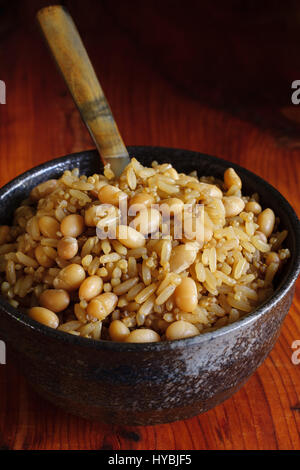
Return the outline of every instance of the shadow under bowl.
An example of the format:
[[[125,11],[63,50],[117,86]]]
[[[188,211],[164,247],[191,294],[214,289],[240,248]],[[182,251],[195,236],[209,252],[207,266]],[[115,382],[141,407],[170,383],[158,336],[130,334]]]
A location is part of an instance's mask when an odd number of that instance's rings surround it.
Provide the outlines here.
[[[150,425],[184,419],[206,411],[221,403],[239,389],[263,361],[272,349],[279,334],[281,325],[291,305],[295,283],[300,267],[300,231],[298,218],[289,204],[278,191],[261,178],[237,165],[214,157],[180,149],[153,147],[129,147],[129,154],[148,166],[154,159],[161,163],[170,162],[182,173],[197,170],[199,175],[211,175],[222,178],[224,171],[230,166],[235,169],[243,180],[243,194],[259,193],[263,207],[271,207],[280,218],[281,226],[290,232],[285,243],[291,252],[291,256],[276,282],[276,289],[272,297],[254,311],[238,321],[213,332],[209,332],[192,338],[170,342],[135,344],[91,340],[66,334],[39,324],[8,304],[4,299],[0,299],[0,335],[10,346],[17,363],[31,385],[42,395],[56,405],[71,413],[90,419],[95,419],[110,423],[133,425]],[[34,168],[13,180],[0,190],[0,224],[9,223],[13,212],[34,186],[48,179],[60,177],[64,170],[78,167],[81,173],[89,175],[102,170],[97,151],[86,151],[56,159]]]

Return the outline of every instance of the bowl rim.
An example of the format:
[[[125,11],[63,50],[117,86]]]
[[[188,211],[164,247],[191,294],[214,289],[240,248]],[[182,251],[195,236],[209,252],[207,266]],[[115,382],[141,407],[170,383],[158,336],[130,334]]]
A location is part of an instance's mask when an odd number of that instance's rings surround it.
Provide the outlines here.
[[[216,330],[200,334],[193,337],[169,341],[169,340],[153,343],[126,343],[103,340],[96,340],[68,334],[64,332],[50,328],[37,322],[10,305],[5,299],[0,297],[0,308],[14,320],[35,332],[56,340],[86,348],[100,350],[108,350],[121,352],[156,351],[185,348],[189,346],[211,341],[217,338],[221,338],[229,333],[233,333],[243,327],[251,325],[277,304],[288,292],[293,286],[300,271],[300,222],[296,213],[289,203],[277,189],[265,180],[251,171],[237,164],[215,156],[196,151],[179,148],[156,146],[127,146],[130,154],[141,150],[169,152],[184,152],[195,158],[204,157],[208,158],[215,164],[221,163],[246,175],[258,184],[263,184],[284,203],[289,218],[294,229],[296,251],[292,255],[290,265],[284,279],[271,297],[247,315],[232,323]],[[0,200],[6,197],[12,189],[22,185],[26,179],[32,178],[32,173],[38,174],[43,173],[45,169],[54,168],[76,158],[81,158],[87,154],[98,154],[96,149],[89,149],[52,159],[33,168],[17,176],[6,184],[0,190]]]

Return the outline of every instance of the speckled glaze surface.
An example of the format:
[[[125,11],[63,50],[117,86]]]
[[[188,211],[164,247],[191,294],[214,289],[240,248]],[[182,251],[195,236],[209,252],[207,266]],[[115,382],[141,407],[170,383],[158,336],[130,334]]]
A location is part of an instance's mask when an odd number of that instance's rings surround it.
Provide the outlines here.
[[[0,337],[9,344],[20,369],[35,389],[53,403],[74,414],[111,423],[138,425],[147,425],[183,419],[204,412],[225,400],[241,387],[263,361],[271,350],[279,334],[281,325],[289,309],[293,297],[294,285],[300,269],[300,233],[299,220],[291,207],[278,191],[254,174],[238,166],[217,158],[190,151],[155,147],[129,147],[129,153],[145,164],[150,164],[152,160],[171,162],[178,170],[188,172],[197,169],[199,175],[214,175],[220,178],[228,166],[235,167],[243,181],[243,191],[247,194],[260,192],[262,204],[274,209],[282,224],[290,232],[286,243],[293,254],[276,283],[276,290],[271,299],[242,320],[213,332],[187,339],[170,342],[143,344],[127,344],[102,341],[98,342],[65,334],[36,323],[0,299]],[[0,190],[0,224],[8,223],[13,211],[34,186],[43,181],[60,176],[64,170],[79,167],[82,173],[89,174],[102,170],[97,151],[87,151],[57,159],[33,169],[17,178]]]

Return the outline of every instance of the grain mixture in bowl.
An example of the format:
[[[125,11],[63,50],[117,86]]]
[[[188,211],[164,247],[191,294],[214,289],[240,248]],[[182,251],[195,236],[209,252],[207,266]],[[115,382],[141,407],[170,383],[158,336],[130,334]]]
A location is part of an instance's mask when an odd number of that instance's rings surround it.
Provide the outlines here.
[[[78,170],[66,171],[60,179],[47,181],[34,188],[29,196],[15,212],[12,226],[0,226],[0,260],[1,294],[15,307],[27,312],[30,317],[50,327],[79,336],[96,339],[131,342],[151,342],[189,337],[218,328],[233,322],[254,309],[273,293],[272,280],[290,254],[289,250],[281,247],[288,231],[278,231],[279,222],[271,209],[260,207],[258,194],[243,197],[241,179],[231,167],[226,170],[223,181],[210,177],[198,177],[195,171],[189,175],[179,173],[169,164],[153,163],[151,168],[144,167],[134,158],[118,180],[107,165],[103,175],[80,176]],[[122,203],[129,207],[127,220],[122,218]]]

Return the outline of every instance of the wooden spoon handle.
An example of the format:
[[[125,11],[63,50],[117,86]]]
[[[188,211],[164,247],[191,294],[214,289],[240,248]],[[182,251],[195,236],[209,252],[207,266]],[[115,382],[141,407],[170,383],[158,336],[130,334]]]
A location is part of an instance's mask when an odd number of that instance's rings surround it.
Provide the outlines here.
[[[106,162],[115,157],[119,161],[123,158],[128,162],[128,153],[122,139],[108,103],[96,75],[76,27],[69,13],[60,5],[46,7],[40,10],[37,14],[37,19],[56,62],[61,72],[85,123],[87,126],[100,154],[102,159]]]

